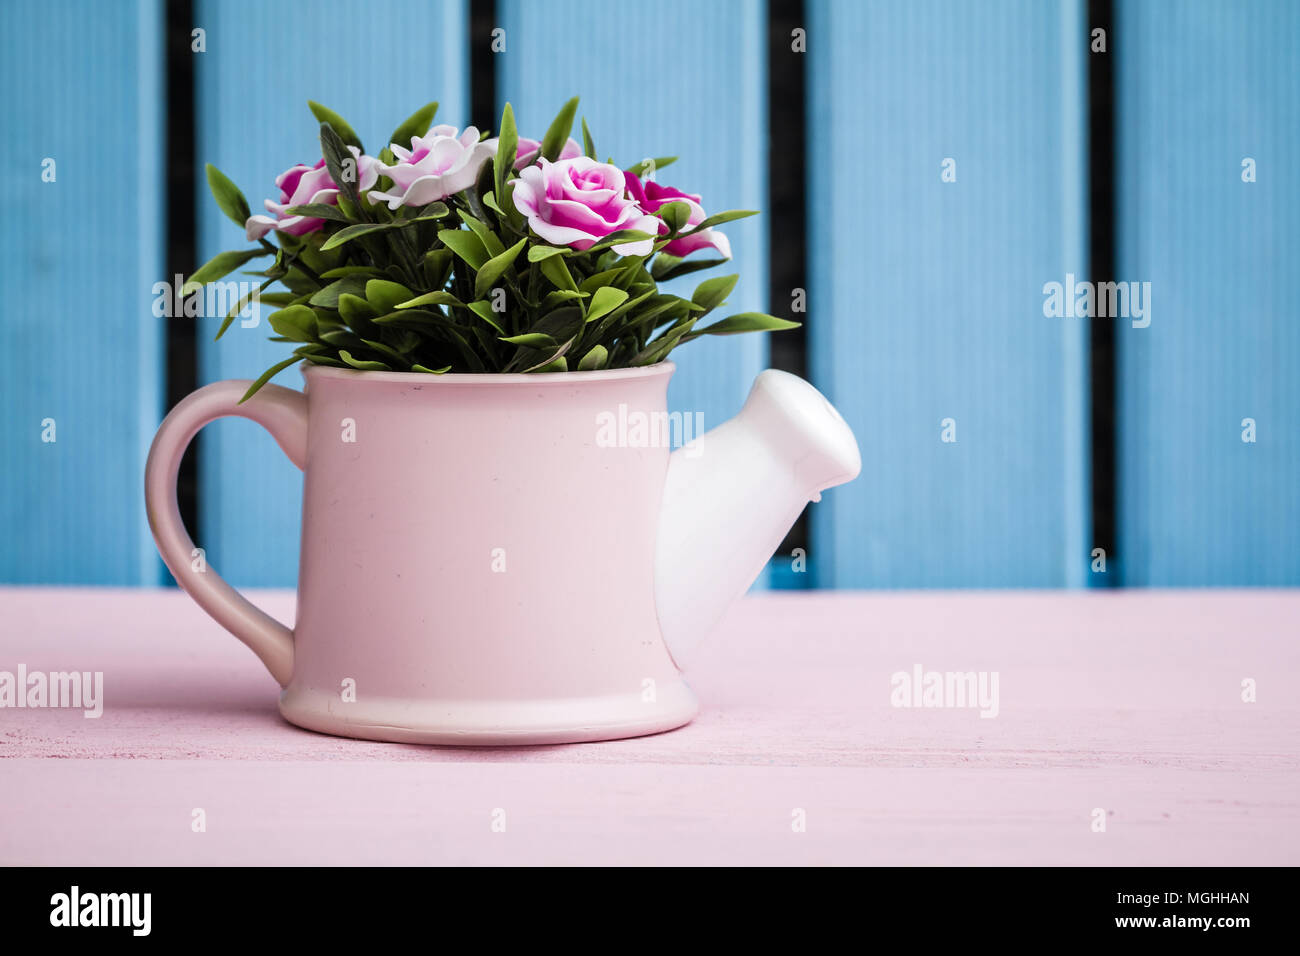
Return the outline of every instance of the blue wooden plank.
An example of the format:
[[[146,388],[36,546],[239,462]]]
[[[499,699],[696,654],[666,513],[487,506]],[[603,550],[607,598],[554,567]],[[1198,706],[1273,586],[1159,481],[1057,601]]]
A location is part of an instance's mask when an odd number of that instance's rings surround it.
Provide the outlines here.
[[[1295,46],[1300,34],[1300,6],[1289,2],[1237,4],[1161,1],[1120,4],[1115,52],[1119,59],[1119,269],[1122,279],[1151,282],[1153,307],[1148,328],[1119,328],[1121,523],[1119,562],[1127,585],[1300,585],[1300,319],[1294,281],[1300,253],[1300,199],[1291,165],[1300,148],[1300,74],[1295,67]],[[1243,442],[1243,419],[1254,419],[1256,442]],[[1243,160],[1254,160],[1255,182],[1243,182]]]
[[[152,316],[152,285],[163,278],[161,177],[161,8],[155,0],[109,4],[85,0],[57,4],[5,4],[0,12],[0,88],[5,89],[0,157],[5,187],[0,196],[0,288],[4,290],[5,318],[0,327],[0,367],[5,413],[0,418],[0,440],[5,466],[0,472],[0,519],[9,545],[0,551],[0,582],[13,583],[92,584],[155,584],[162,578],[143,508],[143,463],[162,405],[161,320]],[[45,160],[53,160],[53,181],[44,181]],[[53,420],[53,442],[46,441],[45,419]]]
[[[198,162],[217,165],[241,187],[255,207],[274,192],[274,177],[292,163],[319,159],[318,124],[305,106],[309,99],[328,105],[352,124],[373,155],[400,122],[426,101],[439,100],[438,121],[462,125],[468,120],[467,11],[463,0],[379,0],[362,5],[335,0],[312,3],[306,16],[301,4],[280,0],[199,0],[194,23],[206,31],[206,52],[197,55]],[[245,421],[225,420],[203,430],[200,463],[202,488],[199,544],[206,548],[208,561],[235,585],[291,585],[296,581],[301,499],[301,477],[265,432]],[[285,345],[265,341],[269,331],[264,321],[254,329],[235,323],[219,343],[201,334],[200,373],[204,381],[255,376],[288,354]],[[200,253],[204,259],[220,250],[244,247],[242,231],[218,212],[202,184],[200,200]],[[302,387],[297,369],[276,380],[291,387]],[[214,334],[220,317],[205,321]]]
[[[506,49],[498,55],[498,97],[513,104],[520,133],[539,140],[561,105],[573,95],[582,97],[578,113],[587,119],[599,155],[625,167],[650,156],[678,155],[680,160],[657,175],[658,181],[702,195],[705,210],[766,209],[766,104],[765,5],[757,0],[729,0],[706,4],[685,0],[593,4],[579,0],[502,0],[497,6]],[[678,368],[669,390],[670,409],[702,414],[705,427],[710,429],[738,412],[754,376],[768,362],[765,334],[695,340],[671,355]],[[695,282],[714,274],[740,273],[741,279],[724,314],[766,310],[766,241],[769,219],[761,215],[723,227],[731,242],[734,265],[687,277],[664,286],[669,291],[689,296]]]
[[[813,510],[813,550],[808,563],[818,586],[861,587],[1061,586],[1081,583],[1087,558],[1084,321],[1044,317],[1044,284],[1084,274],[1082,45],[1087,41],[1080,4],[1011,0],[965,5],[926,0],[908,4],[823,0],[809,3],[810,151],[810,354],[814,380],[842,411],[861,441],[865,474]],[[941,179],[946,159],[955,160],[955,182]],[[942,441],[945,419],[953,420],[955,443]]]

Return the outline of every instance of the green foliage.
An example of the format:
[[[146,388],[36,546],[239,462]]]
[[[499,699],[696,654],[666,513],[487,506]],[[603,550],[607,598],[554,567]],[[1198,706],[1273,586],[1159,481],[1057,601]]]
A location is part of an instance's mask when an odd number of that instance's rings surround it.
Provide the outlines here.
[[[251,214],[248,202],[235,184],[211,163],[205,166],[207,181],[214,198],[220,210],[242,228]]]
[[[336,113],[320,104],[309,100],[309,108],[319,122],[331,126],[336,133],[346,145],[353,146],[363,150],[362,142],[351,126]],[[407,145],[405,142],[400,145]]]
[[[688,299],[660,290],[659,283],[723,264],[726,259],[678,258],[662,250],[686,231],[711,227],[755,214],[748,211],[724,211],[691,228],[685,203],[668,203],[655,212],[667,229],[659,235],[631,231],[607,237],[585,250],[550,245],[533,233],[513,203],[518,137],[512,106],[503,108],[496,159],[486,164],[473,187],[422,207],[392,210],[361,195],[356,176],[342,176],[345,166],[356,172],[350,147],[362,148],[360,138],[341,116],[313,102],[309,108],[320,123],[321,154],[340,191],[337,202],[293,207],[289,213],[323,220],[321,228],[300,237],[274,232],[251,248],[219,253],[186,280],[187,292],[220,279],[258,257],[275,257],[260,275],[259,302],[277,307],[268,319],[276,340],[295,344],[294,354],[266,371],[249,389],[245,400],[280,371],[300,361],[356,370],[440,374],[451,372],[583,372],[648,365],[663,361],[675,347],[703,335],[726,335],[791,328],[798,324],[762,313],[742,313],[706,324],[700,321],[724,305],[739,279],[734,275],[705,279]],[[237,187],[215,167],[207,166],[207,180],[220,211],[243,227],[250,205]],[[567,101],[546,132],[538,154],[551,160],[558,157],[572,130],[579,102]],[[405,148],[430,129],[438,104],[429,102],[396,128],[390,141]],[[668,166],[675,156],[644,160],[628,169],[639,175]],[[652,248],[647,255],[620,255],[613,246],[648,241]],[[596,158],[592,135],[584,119],[580,128],[585,155]],[[247,296],[226,316],[217,337],[227,330]],[[379,155],[391,164],[394,155],[387,148]],[[266,291],[277,281],[286,291]]]
[[[571,131],[579,100],[575,96],[565,104],[548,129],[541,143],[540,152],[541,157],[554,162],[559,156],[568,138]]]
[[[412,137],[423,137],[432,126],[439,104],[435,101],[427,104],[418,110],[395,130],[389,139],[389,143],[398,145],[404,148],[410,148]]]

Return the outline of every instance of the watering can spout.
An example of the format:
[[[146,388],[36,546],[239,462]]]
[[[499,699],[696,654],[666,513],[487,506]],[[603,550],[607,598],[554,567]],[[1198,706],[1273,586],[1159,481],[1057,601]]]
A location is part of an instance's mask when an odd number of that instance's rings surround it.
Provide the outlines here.
[[[752,584],[808,502],[819,500],[821,491],[854,479],[862,469],[859,449],[851,430],[835,408],[810,384],[786,371],[766,370],[758,376],[740,414],[670,455],[657,541],[655,575],[657,609],[663,638],[678,665],[683,668],[697,645],[722,616],[728,606]]]

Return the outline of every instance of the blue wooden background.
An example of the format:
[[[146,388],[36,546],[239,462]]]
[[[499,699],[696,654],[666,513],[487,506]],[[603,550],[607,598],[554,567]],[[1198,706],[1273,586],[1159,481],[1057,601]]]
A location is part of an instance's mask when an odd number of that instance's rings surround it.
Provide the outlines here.
[[[1296,285],[1300,260],[1300,192],[1292,163],[1300,151],[1300,4],[1156,1],[1121,5],[1116,52],[1124,96],[1120,101],[1120,272],[1152,282],[1152,320],[1148,329],[1121,328],[1121,561],[1124,580],[1135,585],[1300,584],[1300,308]],[[1243,418],[1256,421],[1256,442],[1243,442]],[[1243,182],[1243,159],[1255,160],[1256,182]]]
[[[810,334],[812,376],[854,429],[864,453],[864,476],[814,509],[810,568],[816,585],[839,587],[1058,586],[1082,583],[1087,566],[1085,324],[1043,317],[1043,283],[1086,272],[1083,212],[1083,21],[1078,3],[865,3],[839,0],[810,4]],[[947,159],[956,181],[942,178]]]
[[[5,3],[0,10],[0,182],[0,308],[0,384],[4,406],[0,419],[0,534],[0,580],[15,583],[153,584],[159,580],[159,564],[147,529],[142,495],[144,458],[162,414],[164,319],[153,318],[151,286],[164,277],[162,167],[162,7],[156,0],[107,4],[94,0],[38,4]],[[44,161],[53,160],[53,181],[43,180]],[[42,423],[53,419],[52,436]]]
[[[1298,245],[1299,194],[1286,164],[1300,137],[1299,8],[1284,2],[1119,2],[1106,54],[1091,54],[1084,1],[807,0],[806,52],[782,49],[768,62],[766,5],[760,0],[498,0],[497,96],[514,104],[521,132],[538,137],[559,104],[579,94],[600,153],[627,165],[647,155],[680,154],[660,178],[704,195],[706,208],[766,208],[768,70],[777,79],[804,56],[808,80],[808,139],[775,133],[773,148],[805,150],[807,163],[809,372],[859,434],[865,473],[814,508],[807,580],[818,587],[1084,587],[1099,582],[1091,568],[1087,366],[1089,321],[1117,321],[1120,450],[1118,554],[1108,556],[1108,581],[1134,585],[1300,585],[1300,323],[1290,286]],[[167,322],[199,321],[201,381],[254,376],[284,354],[266,330],[236,325],[212,344],[218,319],[154,319],[151,286],[164,276],[163,33],[160,1],[55,0],[0,9],[0,504],[8,546],[0,553],[0,582],[152,585],[165,579],[146,527],[141,492],[144,453],[162,413]],[[309,97],[350,118],[371,150],[418,104],[439,99],[439,119],[462,126],[470,118],[466,0],[317,0],[308,16],[287,0],[195,0],[194,25],[204,30],[206,50],[195,54],[198,162],[217,164],[259,205],[283,167],[319,156]],[[209,559],[234,584],[291,585],[296,575],[300,477],[264,432],[248,422],[224,421],[203,432],[201,524],[194,530]],[[1043,316],[1043,283],[1088,275],[1086,73],[1088,56],[1111,56],[1117,71],[1118,279],[1152,282],[1152,325],[1136,330],[1121,321]],[[731,416],[767,357],[765,337],[697,341],[674,356],[679,372],[669,402],[677,409],[703,411],[708,426]],[[737,309],[765,309],[768,236],[783,226],[767,216],[727,227],[742,278]],[[242,243],[200,186],[199,259]],[[1244,443],[1241,419],[1256,420],[1257,442]],[[56,160],[56,181],[42,182],[42,160]],[[1257,181],[1240,179],[1243,158],[1255,161]],[[43,420],[53,419],[57,440],[42,441]],[[942,442],[944,419],[952,419],[956,442]]]

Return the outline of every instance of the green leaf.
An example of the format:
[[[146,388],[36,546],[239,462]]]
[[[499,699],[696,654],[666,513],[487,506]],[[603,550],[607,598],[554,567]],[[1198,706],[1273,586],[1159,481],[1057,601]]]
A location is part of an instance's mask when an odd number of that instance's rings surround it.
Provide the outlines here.
[[[508,337],[501,337],[499,340],[507,343],[532,348],[552,348],[557,347],[559,343],[551,336],[543,333],[526,333]]]
[[[353,368],[360,370],[383,371],[391,370],[386,364],[377,361],[363,360],[355,359],[347,349],[339,349],[339,356],[343,361]]]
[[[626,171],[634,174],[639,178],[645,178],[647,172],[651,170],[656,171],[670,165],[677,160],[677,156],[665,157],[647,158],[632,166]]]
[[[670,202],[659,207],[655,214],[666,222],[672,232],[678,232],[687,225],[690,212],[690,207],[684,202]]]
[[[419,208],[419,215],[410,219],[400,220],[398,224],[403,226],[415,223],[430,221],[436,221],[447,217],[450,211],[447,205],[440,201],[436,201]]]
[[[335,205],[320,203],[289,207],[286,211],[292,215],[298,215],[345,223],[352,221]]]
[[[564,302],[582,298],[588,298],[590,294],[572,290],[555,290],[547,294],[542,303],[541,312],[547,312]]]
[[[750,312],[737,314],[705,328],[690,333],[684,336],[684,340],[689,340],[702,335],[729,335],[750,332],[784,330],[798,327],[800,323],[761,313]]]
[[[423,137],[430,128],[439,106],[438,102],[430,102],[415,112],[392,133],[389,143],[398,145],[404,148],[410,148],[412,137]]]
[[[469,304],[468,308],[481,318],[489,325],[499,333],[504,335],[504,329],[500,324],[491,303],[486,300],[480,300]]]
[[[318,338],[316,315],[312,309],[303,305],[294,305],[272,313],[268,318],[268,322],[277,333],[293,341],[302,342],[313,342]]]
[[[513,263],[515,259],[526,244],[527,238],[519,240],[516,244],[493,257],[479,269],[475,279],[475,298],[484,298],[497,281]]]
[[[603,368],[608,358],[608,351],[603,345],[596,345],[586,354],[578,364],[577,371],[584,371],[597,370]]]
[[[339,297],[345,293],[362,296],[364,292],[366,280],[361,276],[347,276],[331,283],[313,294],[309,300],[310,305],[331,309],[337,309]]]
[[[252,383],[238,404],[241,404],[249,399],[277,374],[286,368],[301,361],[301,356],[294,355],[287,359],[274,365],[268,369]]]
[[[338,368],[347,368],[346,364],[331,355],[325,354],[313,354],[304,356],[309,363],[319,365]]]
[[[393,229],[397,227],[395,223],[360,223],[345,227],[329,238],[321,247],[321,251],[328,251],[341,246],[360,236]]]
[[[353,202],[344,194],[340,194],[337,198],[339,208],[347,218],[349,222],[360,221],[365,221],[365,217],[359,214],[359,205]]]
[[[331,177],[341,190],[338,196],[339,205],[350,218],[363,219],[358,187],[359,169],[356,169],[356,161],[338,132],[328,123],[323,122],[320,129],[320,140],[322,148],[322,154]],[[353,170],[356,175],[348,176],[344,174],[345,163],[353,165],[346,167]]]
[[[455,229],[441,229],[438,234],[439,239],[476,272],[491,258],[479,237],[470,231]]]
[[[388,357],[392,364],[397,366],[399,369],[404,366],[408,366],[410,362],[393,348],[382,342],[370,339],[362,339],[363,343],[370,349]]]
[[[495,183],[494,196],[505,196],[505,186],[515,164],[518,141],[518,137],[512,105],[508,102],[504,105],[499,133],[498,147],[494,162],[494,171]]]
[[[205,284],[221,278],[255,258],[263,257],[272,254],[270,249],[257,248],[250,250],[220,252],[194,272],[182,285],[182,295],[186,295]]]
[[[723,304],[734,288],[740,276],[734,275],[710,278],[701,283],[696,289],[692,296],[692,302],[706,310],[711,310]]]
[[[616,245],[657,239],[659,235],[636,230],[621,230],[605,237],[588,248],[585,252],[590,253],[598,252]]]
[[[468,227],[480,240],[490,256],[496,256],[505,251],[505,247],[500,239],[487,224],[473,216],[463,210],[458,210],[458,214]]]
[[[540,268],[544,276],[559,289],[577,291],[578,287],[567,267],[562,256],[551,256],[540,261]]]
[[[555,310],[539,319],[526,334],[535,335],[545,335],[558,344],[553,347],[549,346],[541,347],[521,345],[504,370],[508,372],[525,372],[536,371],[554,362],[565,354],[573,346],[577,336],[583,327],[582,311],[577,306],[566,306]]]
[[[427,252],[423,259],[425,279],[428,286],[436,289],[444,287],[449,280],[456,257],[450,248],[440,246]]]
[[[540,262],[554,255],[563,255],[567,256],[571,254],[571,250],[566,247],[558,247],[543,245],[534,245],[529,248],[527,258],[530,263]]]
[[[601,341],[617,320],[656,293],[652,289],[622,303],[599,319],[598,323],[590,333],[586,333],[586,342]],[[633,322],[638,325],[642,319],[648,316],[653,318],[654,312],[649,310]],[[668,297],[675,300],[677,297]]]
[[[453,367],[449,365],[439,369],[431,369],[417,363],[411,365],[411,371],[440,375],[449,372]]]
[[[709,216],[699,223],[691,227],[692,232],[701,230],[725,223],[757,215],[758,211],[748,210],[730,210]]]
[[[665,332],[636,355],[632,359],[630,363],[634,367],[654,364],[664,359],[684,338],[694,325],[695,319],[689,318],[680,321]]]
[[[243,228],[251,214],[248,202],[237,186],[216,167],[211,164],[206,164],[207,182],[218,207],[229,218]]]
[[[583,328],[584,323],[581,309],[576,306],[564,306],[544,316],[533,325],[529,331],[540,332],[550,335],[558,341],[564,342],[574,338]]]
[[[518,209],[513,200],[513,193],[519,180],[515,179],[507,182],[502,200],[498,202],[495,197],[491,197],[495,208],[499,215],[503,215],[511,224],[517,230],[526,232],[526,220],[523,213]]]
[[[386,314],[371,320],[374,325],[381,326],[391,326],[399,328],[427,330],[430,325],[442,326],[453,325],[452,321],[445,315],[430,311],[418,309],[412,309]]]
[[[308,347],[303,347],[295,351],[295,354],[300,354],[310,363],[339,368],[347,368],[346,364],[339,360],[335,351],[323,343],[320,347],[326,351],[309,353],[304,350]]]
[[[465,304],[452,294],[443,290],[436,290],[397,304],[396,308],[400,310],[426,305],[444,305],[464,308]]]
[[[595,290],[590,301],[587,306],[586,322],[590,323],[600,318],[626,301],[629,297],[626,291],[608,286],[604,286]]]
[[[584,116],[581,121],[581,125],[583,136],[584,155],[593,160],[597,158],[594,142],[587,125],[585,118]]]
[[[628,257],[625,262],[626,276],[618,282],[614,283],[618,288],[627,288],[633,295],[643,291],[654,291],[657,287],[647,268],[647,257]]]
[[[301,271],[294,269],[284,274],[280,281],[291,292],[298,296],[310,297],[320,291],[320,286],[316,281],[305,276]]]
[[[524,370],[526,372],[540,373],[559,372],[567,371],[567,360],[564,356],[559,356],[552,361]]]
[[[361,339],[352,331],[345,329],[332,329],[320,335],[321,341],[333,346],[339,347],[360,348],[363,344]]]
[[[595,332],[595,337],[599,338],[612,318],[625,309],[629,309],[634,305],[638,305],[644,300],[653,296],[644,309],[629,321],[634,324],[652,329],[662,323],[689,314],[689,308],[692,304],[677,296],[669,294],[658,294],[651,292],[641,296],[617,310],[600,323]]]
[[[308,105],[318,122],[331,126],[345,144],[356,147],[364,153],[364,148],[359,137],[349,124],[335,112],[316,102],[309,101]]]
[[[618,286],[618,279],[625,273],[621,266],[604,271],[596,273],[583,280],[579,287],[581,292],[593,293],[599,288],[607,286]]]
[[[265,294],[264,290],[276,280],[272,278],[262,283],[257,289],[240,297],[224,318],[219,330],[214,337],[214,341],[219,340],[231,325],[238,314],[256,297],[258,303],[276,304],[268,300],[278,296],[289,299],[294,298],[286,294]]]
[[[299,297],[291,293],[279,292],[273,293],[261,292],[258,297],[260,303],[277,307],[283,307],[290,304],[294,304],[295,300]]]
[[[372,279],[367,282],[365,288],[365,300],[378,310],[379,314],[385,314],[395,311],[399,303],[407,302],[414,297],[414,292],[399,283],[381,279]]]
[[[356,275],[370,277],[379,277],[383,275],[382,271],[372,266],[364,266],[355,265],[334,268],[319,274],[322,279],[336,279]]]
[[[540,155],[550,161],[555,161],[560,155],[566,142],[569,137],[579,100],[575,96],[564,105],[548,129],[541,143]]]
[[[350,293],[345,293],[338,296],[337,311],[350,328],[357,329],[360,325],[363,329],[365,324],[383,313],[364,298]]]
[[[689,261],[661,252],[656,257],[650,273],[656,282],[663,282],[684,275],[713,268],[728,263],[729,259],[700,259]]]

